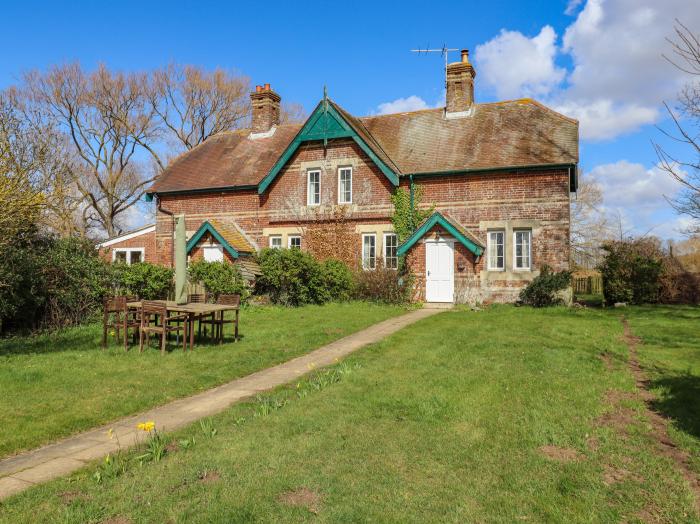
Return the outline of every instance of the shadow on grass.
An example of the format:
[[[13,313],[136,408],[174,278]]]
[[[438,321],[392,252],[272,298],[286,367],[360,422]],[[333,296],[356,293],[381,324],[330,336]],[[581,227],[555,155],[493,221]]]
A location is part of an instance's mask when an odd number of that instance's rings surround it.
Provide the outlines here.
[[[40,354],[70,351],[101,351],[101,328],[95,324],[50,332],[40,333],[27,336],[14,336],[0,340],[0,357],[24,354]],[[108,347],[117,347],[113,337],[108,342]]]
[[[655,379],[648,384],[652,388],[662,389],[661,397],[651,403],[653,409],[673,420],[679,429],[695,437],[700,438],[700,400],[700,377],[688,373]]]

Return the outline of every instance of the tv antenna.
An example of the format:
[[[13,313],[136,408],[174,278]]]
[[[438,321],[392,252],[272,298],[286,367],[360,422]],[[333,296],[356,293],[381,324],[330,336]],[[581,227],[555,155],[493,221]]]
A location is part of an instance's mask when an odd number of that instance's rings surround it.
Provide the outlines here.
[[[443,56],[445,64],[445,85],[447,85],[447,76],[448,56],[448,52],[459,51],[459,49],[455,48],[448,48],[446,44],[443,44],[442,48],[432,48],[428,45],[423,49],[412,49],[409,51],[420,54],[425,53],[426,55],[429,53],[439,53]]]

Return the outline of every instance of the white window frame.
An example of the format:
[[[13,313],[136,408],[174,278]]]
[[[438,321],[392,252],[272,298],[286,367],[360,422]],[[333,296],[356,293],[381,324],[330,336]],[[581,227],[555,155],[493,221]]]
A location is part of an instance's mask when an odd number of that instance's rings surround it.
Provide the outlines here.
[[[505,230],[501,229],[495,230],[489,230],[487,233],[487,269],[490,271],[505,271],[506,253],[506,234]],[[502,263],[503,265],[502,267],[492,266],[492,261],[491,252],[492,246],[496,247],[495,246],[492,241],[492,235],[497,235],[495,234],[500,234],[502,239],[503,249]]]
[[[126,265],[132,265],[131,258],[131,252],[141,252],[141,262],[145,262],[145,248],[141,247],[135,248],[112,248],[112,262],[115,263],[116,259],[117,252],[126,252]]]
[[[268,240],[269,244],[268,244],[270,248],[275,249],[280,249],[283,247],[282,240],[282,235],[270,235]],[[279,240],[279,245],[273,245],[273,240]]]
[[[202,245],[202,259],[209,262],[213,262],[217,261],[221,262],[225,261],[225,256],[222,244],[214,243],[212,244]],[[220,260],[207,260],[205,253],[208,250],[214,250],[215,249],[217,254],[220,254]]]
[[[395,232],[385,232],[383,235],[383,245],[384,265],[386,268],[398,270],[398,238]],[[394,257],[393,257],[396,261],[396,266],[391,268],[388,264],[389,257],[387,253],[388,244],[387,239],[390,237],[395,237],[396,241],[395,242],[395,247],[396,253]]]
[[[311,169],[307,171],[307,206],[319,206],[321,201],[321,169]],[[312,201],[311,182],[311,178],[312,174],[318,174],[318,201],[316,202]]]
[[[351,204],[353,199],[353,170],[352,166],[343,166],[338,168],[338,204]],[[349,190],[350,195],[349,200],[345,200],[344,196],[345,191],[342,190],[342,186],[341,179],[343,172],[349,172],[350,177],[349,182],[350,187]]]
[[[289,235],[288,238],[287,246],[289,249],[293,248],[292,243],[292,239],[299,239],[299,246],[296,248],[300,249],[301,247],[301,235]]]
[[[532,267],[532,230],[528,229],[513,229],[513,271],[531,271]],[[522,267],[517,265],[517,235],[520,233],[527,233],[528,239],[528,250],[527,257],[528,265]]]
[[[376,259],[377,237],[376,233],[363,233],[362,236],[362,268],[365,270],[372,270],[376,269]],[[366,254],[366,246],[365,239],[367,238],[372,238],[373,240],[374,257],[365,256]],[[371,259],[371,265],[368,265],[364,262]]]

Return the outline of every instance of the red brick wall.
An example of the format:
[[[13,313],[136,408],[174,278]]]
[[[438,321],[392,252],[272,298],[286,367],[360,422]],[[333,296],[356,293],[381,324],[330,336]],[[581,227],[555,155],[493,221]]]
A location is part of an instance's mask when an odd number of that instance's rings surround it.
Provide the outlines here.
[[[456,261],[467,268],[461,272],[456,270],[456,292],[459,300],[471,294],[471,287],[479,286],[484,300],[511,300],[525,284],[535,276],[542,265],[547,264],[557,270],[569,268],[569,174],[564,169],[521,172],[496,172],[420,178],[416,177],[415,183],[423,188],[423,206],[435,205],[437,210],[445,212],[485,242],[488,222],[533,220],[532,255],[533,272],[513,279],[505,275],[487,275],[482,262],[476,263],[469,252],[461,253],[461,245],[457,248]],[[303,144],[263,195],[254,190],[202,193],[187,195],[162,195],[160,204],[166,211],[186,214],[186,230],[195,231],[204,220],[215,218],[234,220],[260,248],[269,246],[269,238],[263,233],[265,228],[318,225],[318,217],[306,206],[307,168],[321,168],[321,204],[324,209],[337,205],[337,167],[351,163],[353,167],[353,204],[347,207],[347,226],[354,233],[356,225],[389,223],[393,209],[390,198],[394,188],[381,172],[352,140],[343,139],[329,142],[327,149],[320,143]],[[172,235],[172,218],[160,211],[157,216],[157,261],[169,266]],[[355,260],[349,261],[356,264],[361,252],[361,234],[356,234]],[[419,243],[415,256],[424,262],[424,250]],[[419,280],[423,278],[425,266],[415,265]],[[402,179],[401,187],[408,188],[408,180]]]
[[[106,261],[111,262],[112,260],[114,250],[122,248],[144,248],[145,262],[156,263],[159,259],[159,255],[156,246],[156,232],[152,231],[153,232],[144,233],[138,236],[99,249],[100,256]]]

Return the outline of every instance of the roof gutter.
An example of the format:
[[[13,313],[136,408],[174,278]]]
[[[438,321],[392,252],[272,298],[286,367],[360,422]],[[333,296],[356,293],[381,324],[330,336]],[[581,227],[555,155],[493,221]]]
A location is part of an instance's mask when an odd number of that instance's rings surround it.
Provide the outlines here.
[[[250,184],[248,185],[242,185],[226,186],[203,188],[188,189],[182,190],[160,191],[156,191],[146,194],[146,201],[152,201],[155,195],[176,195],[200,193],[227,192],[249,190],[256,190],[259,186],[256,184]]]
[[[470,168],[440,171],[430,172],[425,172],[407,173],[401,176],[408,177],[412,180],[414,178],[424,178],[465,174],[475,174],[495,172],[503,172],[532,171],[544,169],[566,169],[569,176],[569,184],[571,192],[575,192],[578,186],[577,173],[577,164],[573,163],[552,163],[550,164],[542,164],[516,165],[484,168]]]

